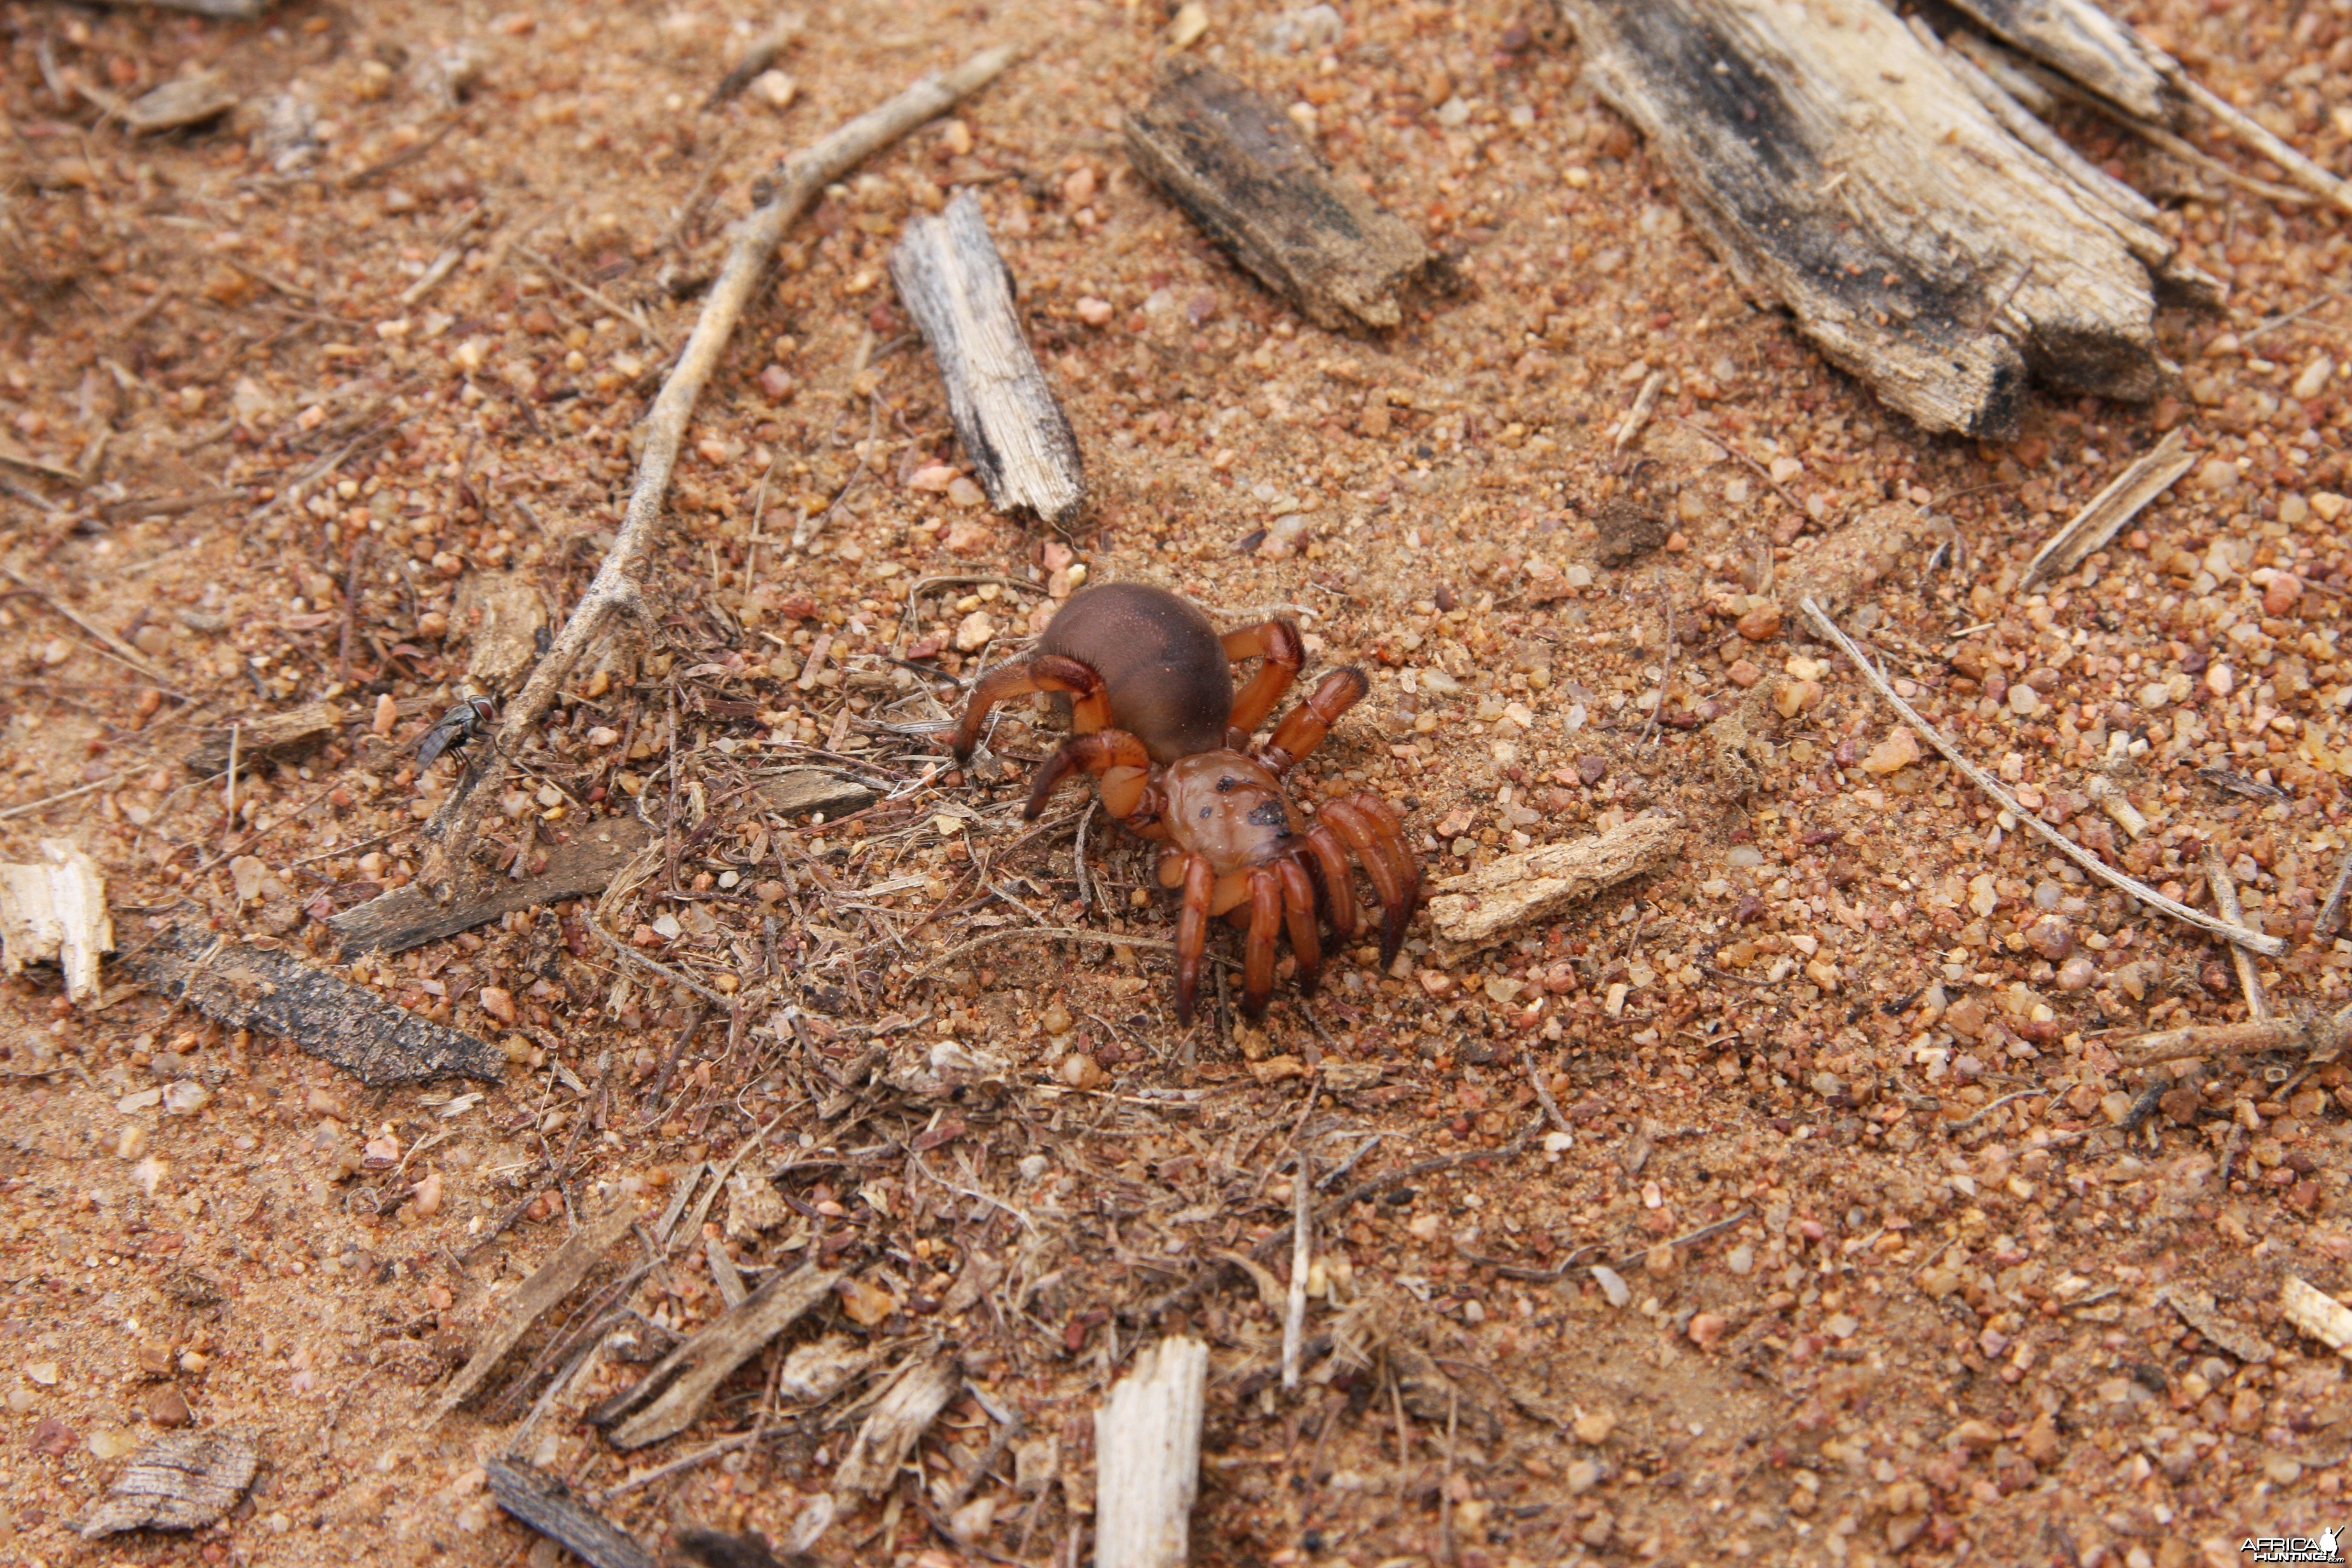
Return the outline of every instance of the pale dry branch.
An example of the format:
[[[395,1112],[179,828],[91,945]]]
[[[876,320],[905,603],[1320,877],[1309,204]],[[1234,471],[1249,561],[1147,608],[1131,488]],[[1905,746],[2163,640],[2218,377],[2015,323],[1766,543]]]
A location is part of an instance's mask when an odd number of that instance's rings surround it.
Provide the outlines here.
[[[2207,874],[2217,909],[2224,920],[2242,926],[2244,919],[2234,882],[2217,850],[2209,845],[2207,855]],[[2234,966],[2247,1004],[2250,1022],[2260,1023],[2269,1021],[2273,1016],[2252,955],[2243,947],[2233,943],[2231,949]]]
[[[823,189],[867,157],[956,105],[1001,74],[1016,58],[1013,49],[1000,47],[982,51],[943,76],[929,77],[785,161],[763,201],[738,226],[726,262],[646,423],[643,455],[622,526],[589,587],[524,687],[506,708],[497,738],[501,760],[467,774],[423,832],[429,844],[418,880],[442,904],[455,900],[472,874],[467,856],[506,767],[503,757],[520,749],[582,660],[619,619],[643,613],[644,576],[675,465],[696,405],[783,233]]]
[[[2114,868],[2057,832],[2023,806],[1988,772],[1964,755],[1954,742],[1903,700],[1856,645],[1808,595],[1800,605],[1809,620],[1848,658],[1868,684],[1923,738],[2032,833],[2101,881],[2178,919],[2271,957],[2285,951],[2282,939],[2202,913]]]
[[[2028,566],[2020,588],[2022,592],[2042,579],[2060,576],[2074,569],[2085,557],[2105,546],[2121,527],[2160,496],[2196,463],[2196,456],[2188,449],[2182,430],[2174,429],[2155,448],[2124,470],[2041,548]]]

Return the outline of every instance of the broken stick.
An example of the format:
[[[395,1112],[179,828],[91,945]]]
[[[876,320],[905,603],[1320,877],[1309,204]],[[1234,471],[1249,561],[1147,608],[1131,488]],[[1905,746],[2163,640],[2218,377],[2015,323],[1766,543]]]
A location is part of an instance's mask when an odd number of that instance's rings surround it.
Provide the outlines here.
[[[2152,272],[2168,269],[2179,248],[2079,160],[2055,159],[2021,141],[1933,48],[1875,0],[1857,0],[1836,14],[1801,6],[1749,6],[1728,0],[1564,0],[1603,96],[1639,127],[1676,177],[1686,212],[1748,292],[1786,305],[1822,352],[1926,429],[1997,437],[2015,429],[2028,372],[2068,388],[2133,401],[2151,396],[2168,378],[2153,333]]]
[[[469,770],[422,832],[429,843],[417,880],[440,904],[455,903],[475,874],[468,858],[483,816],[505,773],[504,755],[519,752],[588,651],[623,617],[642,613],[643,580],[679,450],[697,403],[785,229],[825,187],[871,154],[951,108],[1001,74],[1014,59],[1014,50],[1000,47],[982,51],[942,77],[929,77],[786,160],[766,186],[770,194],[736,228],[729,255],[685,346],[644,424],[645,446],[625,518],[592,583],[520,692],[507,705],[496,740],[500,760]]]
[[[425,1422],[427,1431],[479,1390],[499,1363],[546,1312],[570,1295],[604,1258],[605,1253],[640,1216],[634,1205],[624,1201],[589,1226],[577,1229],[511,1296],[499,1320],[441,1395]]]
[[[1563,845],[1544,846],[1496,858],[1470,872],[1439,881],[1429,906],[1432,921],[1441,935],[1456,942],[1479,942],[1527,922],[1546,921],[1617,884],[1658,868],[1677,855],[1686,837],[1682,824],[1671,817],[1639,817],[1599,835]]]
[[[563,1480],[519,1459],[489,1458],[483,1463],[488,1489],[500,1508],[542,1535],[551,1539],[593,1568],[658,1568],[658,1562],[633,1538],[579,1499]]]
[[[327,923],[339,938],[339,955],[346,960],[365,952],[401,952],[496,920],[511,911],[604,891],[616,874],[654,838],[653,828],[633,817],[617,817],[592,821],[548,855],[545,870],[520,882],[501,879],[490,882],[478,895],[452,905],[439,905],[413,885],[395,889],[335,915]]]
[[[2266,956],[2275,956],[2285,951],[2284,940],[2235,922],[2205,915],[2118,871],[2055,831],[2021,804],[1993,776],[1960,752],[1956,744],[1905,701],[1844,632],[1807,595],[1801,607],[1818,630],[1839,647],[1874,689],[1935,749],[2030,831],[2098,879],[2160,910]]]
[[[495,1081],[502,1076],[508,1059],[499,1047],[409,1012],[327,970],[314,968],[284,952],[224,942],[205,933],[176,931],[163,934],[152,947],[123,954],[119,966],[146,985],[234,1028],[254,1028],[291,1040],[306,1052],[352,1073],[369,1088],[421,1082],[453,1074]]]
[[[998,511],[1026,510],[1051,525],[1067,527],[1087,500],[1083,467],[1076,437],[1022,330],[1009,269],[992,243],[974,193],[968,187],[958,194],[940,217],[916,216],[888,258],[891,279],[937,359],[960,442]]]
[[[100,996],[100,955],[114,950],[114,933],[102,875],[95,862],[69,840],[47,839],[40,842],[41,861],[31,864],[0,863],[0,946],[5,946],[5,973],[18,975],[27,963],[56,963],[61,970],[69,1000],[77,1004]]]
[[[675,1435],[695,1420],[711,1394],[737,1368],[821,1300],[844,1276],[842,1272],[804,1266],[787,1274],[779,1274],[678,1345],[636,1385],[589,1413],[590,1423],[603,1426],[619,1423],[607,1436],[616,1447],[631,1450]]]
[[[1169,1339],[1138,1352],[1131,1372],[1116,1384],[1097,1415],[1096,1568],[1183,1568],[1189,1561],[1189,1518],[1197,1495],[1200,1438],[1203,1419],[1207,1347],[1199,1340],[1185,1337]]]
[[[835,1490],[844,1493],[876,1496],[894,1485],[907,1457],[959,1387],[960,1362],[952,1352],[910,1365],[875,1405],[851,1444],[835,1476]]]
[[[1354,325],[1391,328],[1402,319],[1393,293],[1428,263],[1429,253],[1417,232],[1373,203],[1353,182],[1333,178],[1317,150],[1296,129],[1282,106],[1203,62],[1179,55],[1162,64],[1159,85],[1147,107],[1125,121],[1126,142],[1136,166],[1267,287],[1291,300],[1317,325],[1334,330]]]
[[[2188,448],[2181,430],[2176,428],[2147,454],[2128,467],[2085,505],[2066,526],[2046,542],[2030,563],[2020,586],[2021,593],[2032,589],[2038,582],[2064,575],[2087,556],[2104,547],[2122,527],[2171,487],[2197,460]]]

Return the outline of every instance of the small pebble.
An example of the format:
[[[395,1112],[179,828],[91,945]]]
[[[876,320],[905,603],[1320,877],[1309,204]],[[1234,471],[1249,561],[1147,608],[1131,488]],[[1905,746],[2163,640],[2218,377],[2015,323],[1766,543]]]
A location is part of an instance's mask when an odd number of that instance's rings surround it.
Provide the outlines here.
[[[1701,1312],[1691,1318],[1685,1331],[1691,1342],[1704,1351],[1712,1351],[1721,1340],[1728,1326],[1728,1321],[1719,1313]]]
[[[1591,1267],[1590,1271],[1592,1279],[1599,1284],[1612,1307],[1621,1309],[1629,1304],[1631,1298],[1630,1289],[1622,1278],[1614,1269],[1603,1265]]]
[[[781,70],[770,69],[760,74],[751,82],[749,89],[753,98],[772,110],[781,110],[789,107],[797,97],[797,83],[793,77]]]
[[[1768,605],[1749,611],[1739,616],[1735,625],[1738,634],[1748,641],[1759,643],[1768,641],[1778,636],[1782,623],[1781,610],[1775,605]]]
[[[2075,943],[2072,928],[2066,921],[2055,915],[2049,915],[2034,922],[2024,933],[2028,945],[2042,958],[2054,964],[2066,961],[2073,953]]]
[[[478,992],[477,1000],[484,1014],[511,1027],[517,1021],[517,1010],[510,994],[501,987],[485,986]]]
[[[953,638],[955,647],[961,652],[975,652],[983,647],[995,637],[997,628],[986,612],[975,610],[965,616],[959,624]]]
[[[443,1201],[443,1180],[439,1171],[432,1171],[413,1187],[411,1210],[418,1218],[431,1218],[439,1213]]]
[[[1612,1412],[1603,1411],[1579,1412],[1572,1420],[1572,1431],[1579,1441],[1591,1446],[1598,1446],[1606,1442],[1614,1430],[1619,1419]]]
[[[1105,1080],[1107,1075],[1092,1056],[1083,1051],[1072,1051],[1065,1056],[1056,1067],[1056,1076],[1060,1082],[1072,1089],[1091,1089],[1099,1087]]]

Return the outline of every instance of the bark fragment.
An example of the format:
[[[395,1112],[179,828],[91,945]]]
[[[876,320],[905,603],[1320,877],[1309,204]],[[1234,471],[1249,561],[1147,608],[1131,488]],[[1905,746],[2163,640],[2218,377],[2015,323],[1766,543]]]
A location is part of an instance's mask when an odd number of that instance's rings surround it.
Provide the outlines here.
[[[1927,429],[1998,437],[2014,432],[2028,373],[2063,388],[2128,400],[2151,397],[2169,374],[2153,338],[2153,269],[2168,266],[2173,244],[2137,217],[2128,195],[2083,163],[2027,143],[1948,62],[1948,54],[1871,0],[1832,8],[1733,4],[1733,0],[1566,0],[1602,96],[1637,124],[1678,180],[1686,211],[1749,293],[1785,304],[1822,352]]]
[[[958,437],[997,510],[1028,510],[1047,523],[1064,527],[1075,519],[1087,500],[1083,464],[1075,435],[1021,328],[1011,275],[988,234],[975,195],[967,188],[949,203],[942,216],[914,218],[888,260],[893,281],[932,351],[943,378]]]
[[[1201,61],[1176,56],[1163,65],[1158,89],[1146,107],[1125,121],[1127,145],[1138,168],[1268,287],[1293,300],[1317,325],[1391,327],[1402,320],[1394,291],[1428,263],[1429,252],[1413,229],[1376,205],[1350,181],[1337,179],[1277,103]]]

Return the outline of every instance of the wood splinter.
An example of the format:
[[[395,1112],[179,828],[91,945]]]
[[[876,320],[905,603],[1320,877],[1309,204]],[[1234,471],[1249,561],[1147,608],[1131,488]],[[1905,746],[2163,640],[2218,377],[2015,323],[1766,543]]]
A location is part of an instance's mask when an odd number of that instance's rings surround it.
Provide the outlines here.
[[[1183,1568],[1189,1558],[1190,1515],[1196,1498],[1208,1353],[1204,1342],[1179,1336],[1142,1350],[1096,1415],[1097,1479],[1095,1568]]]
[[[1431,256],[1418,233],[1372,202],[1353,181],[1336,178],[1279,104],[1206,64],[1180,55],[1164,63],[1153,99],[1125,122],[1126,142],[1136,166],[1267,287],[1293,300],[1314,323],[1331,331],[1351,326],[1393,327],[1402,320],[1395,291],[1427,265]]]
[[[943,378],[957,437],[998,511],[1025,510],[1059,528],[1074,521],[1087,497],[1076,438],[1021,328],[1011,274],[990,237],[972,190],[959,191],[941,216],[913,218],[887,262],[893,282],[933,353]]]

